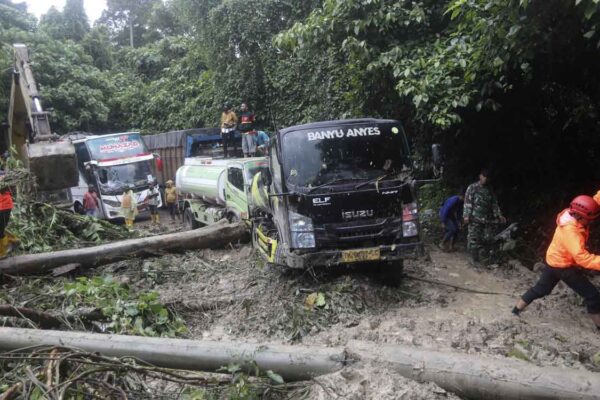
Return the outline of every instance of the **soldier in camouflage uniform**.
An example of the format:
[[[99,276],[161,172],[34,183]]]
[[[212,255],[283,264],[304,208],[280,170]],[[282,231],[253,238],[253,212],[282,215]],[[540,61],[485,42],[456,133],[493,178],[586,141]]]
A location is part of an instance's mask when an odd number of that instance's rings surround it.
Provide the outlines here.
[[[465,196],[463,214],[464,223],[468,226],[467,243],[467,249],[471,252],[475,265],[479,262],[481,251],[483,247],[490,243],[494,235],[494,222],[499,221],[504,224],[506,221],[500,210],[496,197],[489,186],[489,170],[483,169],[479,176],[479,181],[472,184],[468,187]]]

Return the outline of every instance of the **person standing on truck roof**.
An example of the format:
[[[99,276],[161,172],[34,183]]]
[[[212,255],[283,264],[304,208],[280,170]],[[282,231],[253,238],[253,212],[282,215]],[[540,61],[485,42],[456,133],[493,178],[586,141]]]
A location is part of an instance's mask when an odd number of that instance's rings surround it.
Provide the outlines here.
[[[146,198],[147,200],[150,212],[152,223],[157,225],[160,224],[160,217],[158,211],[159,198],[160,194],[155,182],[151,181],[149,184],[148,194]]]
[[[255,143],[257,150],[258,153],[264,156],[268,156],[268,147],[270,143],[270,140],[269,136],[266,132],[262,131],[257,131],[257,133],[255,137]]]
[[[242,150],[245,157],[254,157],[256,152],[256,132],[254,129],[255,116],[248,108],[247,103],[242,103],[240,109],[241,109],[240,120],[238,127],[242,135]]]
[[[498,221],[502,223],[506,222],[505,218],[502,214],[496,197],[489,185],[490,173],[489,169],[483,169],[479,175],[479,180],[468,187],[464,198],[463,219],[468,228],[467,239],[467,249],[471,252],[473,264],[477,266],[480,260],[481,252],[485,246],[491,242],[494,232],[494,224]]]
[[[93,217],[97,217],[97,211],[99,206],[99,202],[94,185],[88,185],[88,191],[84,194],[83,201],[83,207],[85,215]]]
[[[590,253],[586,248],[586,242],[589,236],[589,223],[600,216],[600,191],[593,197],[582,195],[574,198],[569,207],[561,212],[557,216],[555,233],[546,253],[545,262],[538,282],[522,295],[511,312],[517,316],[530,304],[535,300],[550,294],[561,279],[569,287],[584,299],[588,312],[596,327],[600,332],[600,291],[584,276],[584,270],[591,270],[600,271],[600,255]]]
[[[138,212],[137,205],[137,201],[132,190],[130,189],[123,193],[121,201],[121,212],[125,220],[126,227],[130,230],[133,228],[133,224]]]
[[[172,221],[175,221],[175,217],[178,212],[178,196],[176,187],[174,187],[174,183],[171,179],[166,182],[165,194],[165,198],[167,207],[169,211]]]
[[[441,208],[439,213],[442,225],[444,229],[444,235],[442,240],[439,245],[443,251],[454,251],[454,244],[459,232],[464,200],[463,190],[460,190],[458,195],[452,196],[445,200]]]
[[[231,109],[230,104],[225,104],[223,108],[223,112],[221,116],[221,136],[223,143],[224,158],[228,158],[228,145],[233,143],[234,149],[233,151],[234,157],[237,152],[237,144],[235,141],[235,131],[237,124],[238,120],[237,116]]]

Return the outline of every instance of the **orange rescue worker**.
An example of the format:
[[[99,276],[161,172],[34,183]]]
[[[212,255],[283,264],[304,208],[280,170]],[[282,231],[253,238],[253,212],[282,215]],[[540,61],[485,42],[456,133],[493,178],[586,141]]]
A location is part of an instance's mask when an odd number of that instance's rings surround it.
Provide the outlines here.
[[[10,250],[12,240],[10,236],[6,231],[10,218],[11,212],[14,206],[12,196],[9,188],[7,187],[0,190],[0,257],[5,257]]]
[[[530,303],[551,293],[554,288],[561,280],[585,300],[587,310],[596,327],[600,330],[600,292],[586,277],[583,272],[585,269],[600,271],[600,256],[591,253],[586,249],[585,245],[589,235],[589,223],[600,215],[600,190],[593,198],[585,195],[578,196],[570,203],[570,207],[562,211],[557,218],[557,226],[551,243],[546,253],[546,260],[538,282],[521,297],[512,311],[514,315],[519,315]]]

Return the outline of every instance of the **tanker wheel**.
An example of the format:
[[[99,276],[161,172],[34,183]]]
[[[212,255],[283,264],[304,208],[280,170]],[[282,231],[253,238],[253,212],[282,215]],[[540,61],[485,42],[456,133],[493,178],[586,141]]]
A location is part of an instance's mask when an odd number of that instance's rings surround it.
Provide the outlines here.
[[[189,207],[185,209],[183,216],[183,222],[186,229],[187,230],[192,230],[196,229],[200,227],[200,223],[197,222],[194,217],[193,213]]]

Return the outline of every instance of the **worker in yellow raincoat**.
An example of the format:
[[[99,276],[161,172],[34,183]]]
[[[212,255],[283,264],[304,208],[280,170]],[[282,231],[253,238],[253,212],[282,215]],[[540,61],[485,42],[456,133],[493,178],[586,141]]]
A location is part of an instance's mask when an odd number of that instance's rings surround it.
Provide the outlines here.
[[[137,201],[133,192],[130,188],[129,190],[123,193],[121,201],[121,212],[124,218],[127,229],[131,230],[133,226],[134,221],[138,213]]]

